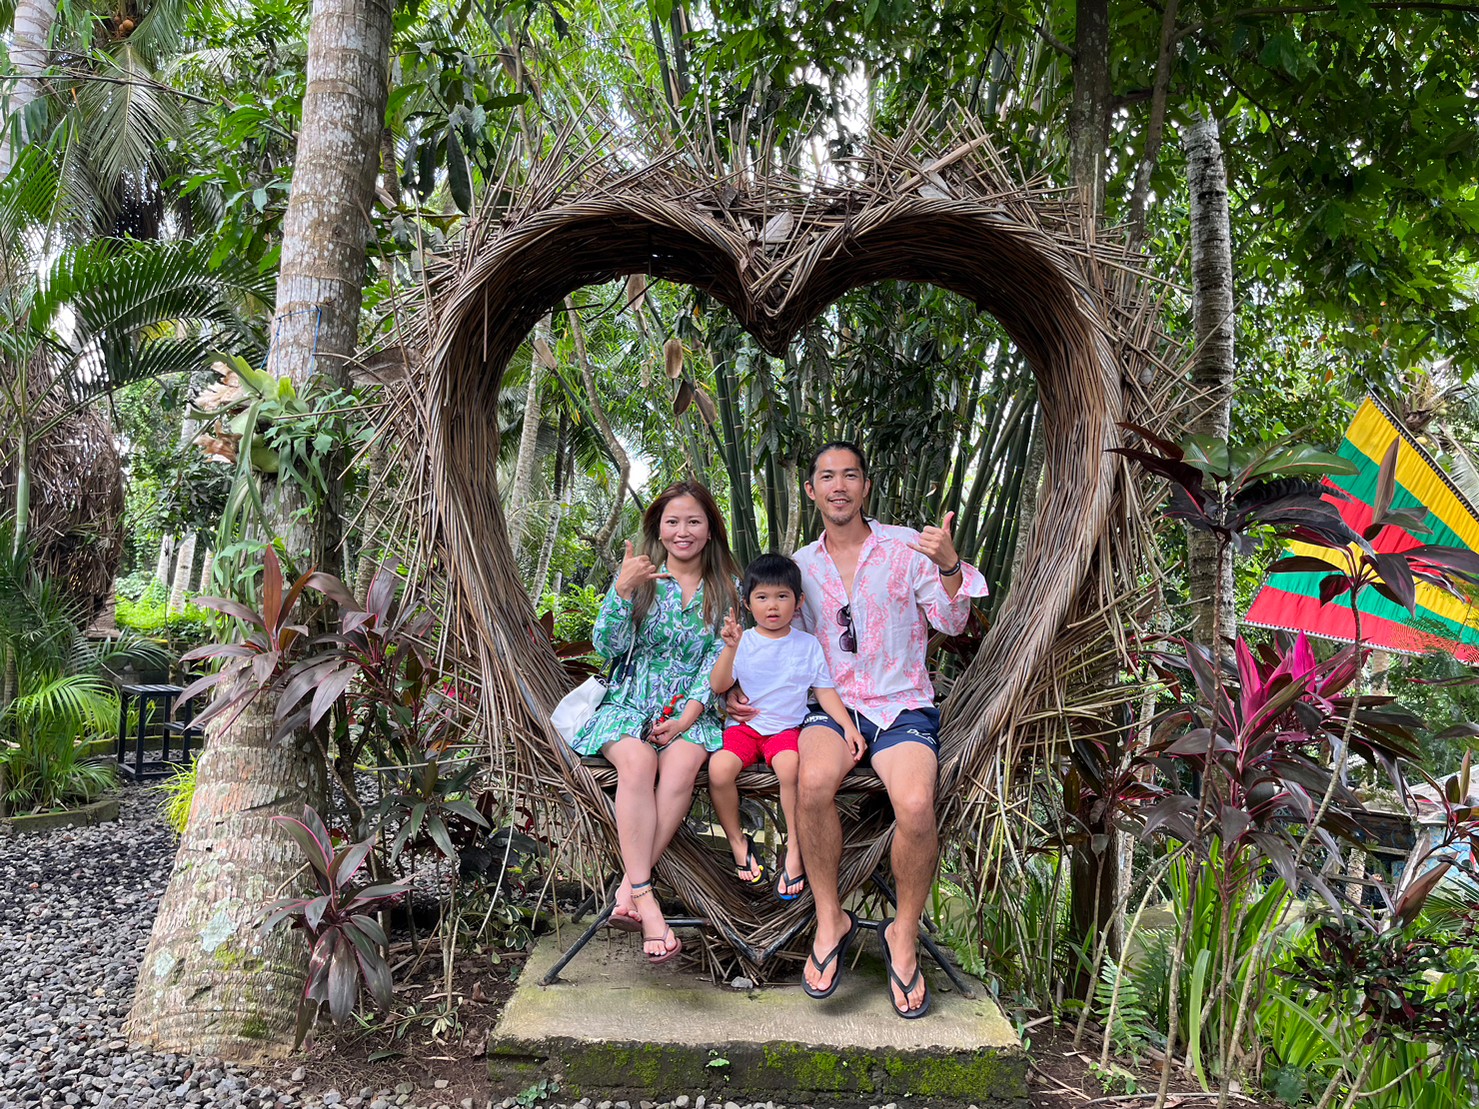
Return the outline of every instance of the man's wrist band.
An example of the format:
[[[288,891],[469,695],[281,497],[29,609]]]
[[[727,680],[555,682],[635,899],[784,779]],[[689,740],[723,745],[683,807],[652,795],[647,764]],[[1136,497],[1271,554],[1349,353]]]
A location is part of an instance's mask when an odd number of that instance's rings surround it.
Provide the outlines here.
[[[954,566],[948,570],[941,571],[941,577],[950,577],[960,573],[962,569],[963,560],[958,559]]]

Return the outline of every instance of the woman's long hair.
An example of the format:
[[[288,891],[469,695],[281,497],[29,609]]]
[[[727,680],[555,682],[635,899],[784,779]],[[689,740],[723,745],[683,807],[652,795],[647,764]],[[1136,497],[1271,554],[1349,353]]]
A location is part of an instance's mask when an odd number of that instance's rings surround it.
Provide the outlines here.
[[[691,497],[699,503],[708,521],[709,536],[701,555],[704,621],[717,633],[728,610],[738,610],[738,597],[735,584],[739,571],[730,549],[725,522],[711,493],[703,484],[695,481],[679,481],[669,486],[652,502],[644,513],[638,549],[660,567],[668,556],[660,540],[661,521],[669,502],[683,496]],[[639,627],[655,599],[655,582],[645,582],[634,593],[633,623]]]

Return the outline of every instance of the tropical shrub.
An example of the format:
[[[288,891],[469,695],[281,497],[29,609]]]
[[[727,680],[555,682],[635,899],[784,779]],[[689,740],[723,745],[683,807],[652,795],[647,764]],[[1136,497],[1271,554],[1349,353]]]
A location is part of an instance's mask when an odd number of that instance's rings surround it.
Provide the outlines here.
[[[396,883],[357,886],[355,879],[371,854],[372,839],[336,847],[319,814],[306,807],[301,819],[280,816],[272,818],[297,842],[314,877],[316,894],[281,898],[263,911],[261,926],[267,932],[285,923],[305,933],[311,949],[307,980],[299,1003],[294,1047],[300,1046],[314,1020],[325,1005],[334,1024],[342,1023],[356,1008],[362,989],[367,989],[381,1008],[389,1004],[392,988],[391,972],[384,954],[388,939],[373,915],[402,896],[410,887]]]

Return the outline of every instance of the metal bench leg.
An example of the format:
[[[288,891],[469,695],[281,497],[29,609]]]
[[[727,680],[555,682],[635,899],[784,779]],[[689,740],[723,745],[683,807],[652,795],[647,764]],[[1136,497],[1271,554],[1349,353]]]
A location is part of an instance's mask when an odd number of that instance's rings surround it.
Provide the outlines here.
[[[559,973],[567,966],[605,924],[614,911],[615,901],[614,896],[605,905],[590,925],[571,947],[566,950],[559,959],[539,982],[541,986],[551,985],[558,980]]]

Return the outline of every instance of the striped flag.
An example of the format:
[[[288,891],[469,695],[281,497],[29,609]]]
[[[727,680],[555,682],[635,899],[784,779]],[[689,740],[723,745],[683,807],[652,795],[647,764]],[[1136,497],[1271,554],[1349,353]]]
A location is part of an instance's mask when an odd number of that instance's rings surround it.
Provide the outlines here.
[[[1350,500],[1328,497],[1354,531],[1361,533],[1370,525],[1381,463],[1394,440],[1399,440],[1392,510],[1427,508],[1424,522],[1431,531],[1417,538],[1399,527],[1387,526],[1370,542],[1376,554],[1394,553],[1425,544],[1447,545],[1479,552],[1479,515],[1435,461],[1378,401],[1368,396],[1353,419],[1338,453],[1359,467],[1356,475],[1327,478],[1324,483],[1342,491]],[[1468,663],[1479,663],[1479,613],[1471,602],[1463,601],[1426,582],[1417,582],[1415,615],[1368,587],[1359,594],[1361,641],[1373,647],[1408,654],[1445,651]],[[1356,640],[1356,627],[1348,593],[1321,606],[1318,572],[1271,574],[1247,613],[1246,622],[1254,626],[1307,633],[1346,643]],[[1286,556],[1313,556],[1340,568],[1341,554],[1292,540],[1286,545]]]

